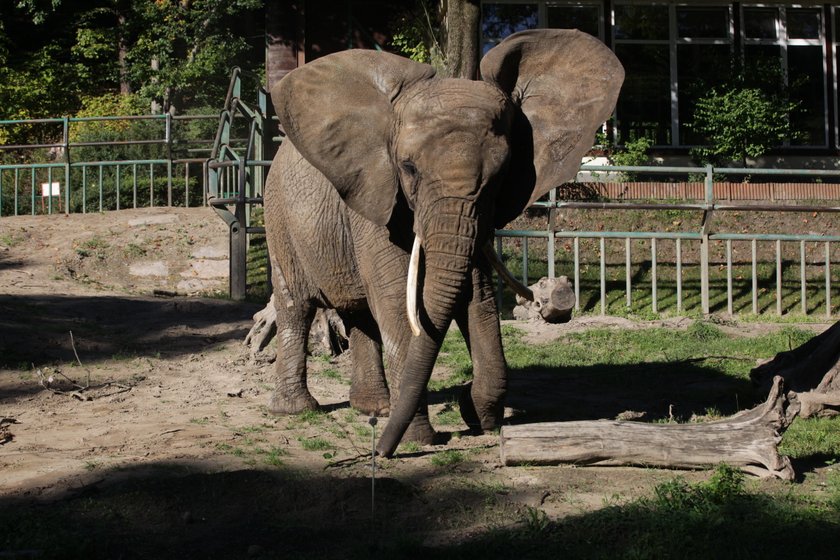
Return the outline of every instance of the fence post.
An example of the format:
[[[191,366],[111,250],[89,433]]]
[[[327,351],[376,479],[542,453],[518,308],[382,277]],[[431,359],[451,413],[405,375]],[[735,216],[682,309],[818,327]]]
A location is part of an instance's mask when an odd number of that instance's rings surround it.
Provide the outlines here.
[[[231,291],[231,298],[236,301],[240,301],[245,298],[247,289],[247,246],[248,242],[247,231],[246,178],[246,167],[247,161],[241,158],[238,162],[238,177],[239,181],[235,212],[237,226],[231,228],[231,253],[230,257],[231,269],[230,287]]]
[[[167,148],[167,206],[172,208],[172,129],[172,114],[167,111],[165,119],[165,137]]]
[[[547,250],[548,278],[555,278],[555,226],[556,204],[556,188],[552,188],[549,192],[549,199],[550,203],[548,221],[548,243]]]
[[[69,119],[66,115],[63,119],[63,143],[64,155],[65,195],[65,214],[69,216],[70,200],[70,187],[71,167],[69,135]]]
[[[703,214],[703,219],[701,229],[700,263],[701,269],[701,306],[703,314],[710,314],[709,257],[709,227],[713,211],[714,204],[713,193],[713,169],[711,165],[706,165],[705,178],[705,208]]]

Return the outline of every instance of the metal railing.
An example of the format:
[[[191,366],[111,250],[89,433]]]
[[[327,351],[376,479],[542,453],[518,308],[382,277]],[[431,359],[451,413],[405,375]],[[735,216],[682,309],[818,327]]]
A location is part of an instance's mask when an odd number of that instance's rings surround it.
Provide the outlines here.
[[[0,216],[27,214],[50,214],[57,210],[64,213],[112,210],[147,206],[204,205],[207,157],[192,157],[195,152],[208,152],[213,140],[187,138],[188,134],[177,135],[178,129],[199,121],[218,120],[218,115],[192,115],[176,116],[165,114],[142,116],[88,117],[0,121],[0,127],[46,127],[40,136],[59,137],[60,141],[0,145],[0,153],[7,161],[13,153],[26,162],[0,164]],[[74,135],[84,138],[84,131],[74,134],[73,128],[99,125],[123,128],[129,136],[137,123],[159,123],[158,130],[143,130],[154,137],[141,139],[73,140]],[[110,160],[88,160],[84,157],[76,157],[80,150],[90,150],[126,148],[138,147],[152,154],[147,157],[122,158]]]
[[[264,158],[271,139],[268,127],[267,109],[268,93],[261,87],[257,93],[257,107],[251,107],[241,99],[241,72],[237,67],[232,71],[231,79],[208,166],[208,203],[228,226],[230,238],[230,297],[235,300],[244,300],[247,290],[247,254],[251,235],[266,233],[264,227],[252,225],[252,205],[261,205],[266,169],[272,163]],[[237,118],[249,125],[245,143],[234,143],[232,131]]]
[[[824,205],[742,204],[720,203],[713,198],[714,177],[719,174],[786,175],[840,177],[840,171],[721,168],[584,166],[580,172],[693,174],[702,173],[705,178],[705,198],[700,203],[676,203],[581,202],[558,200],[556,190],[551,192],[548,199],[535,205],[547,209],[547,225],[545,230],[498,230],[496,244],[497,252],[503,258],[503,239],[519,239],[523,283],[529,284],[529,239],[539,238],[546,239],[546,267],[548,277],[554,277],[557,269],[556,246],[559,240],[572,240],[570,267],[577,301],[576,308],[581,309],[581,269],[593,261],[597,268],[597,294],[601,314],[608,314],[607,241],[623,240],[625,308],[633,308],[634,277],[646,276],[632,261],[634,241],[649,244],[649,278],[642,283],[649,285],[650,311],[659,314],[661,300],[659,275],[661,242],[674,242],[674,310],[679,313],[687,310],[684,294],[686,265],[699,267],[699,310],[705,314],[719,310],[734,314],[746,308],[755,315],[764,312],[771,306],[759,306],[759,299],[767,289],[768,278],[760,278],[758,252],[759,244],[774,244],[774,266],[772,270],[775,294],[775,313],[780,316],[796,307],[782,301],[798,290],[799,310],[803,315],[817,311],[808,305],[809,283],[820,282],[825,317],[833,316],[832,293],[837,291],[839,282],[832,278],[831,267],[839,258],[832,256],[840,246],[840,234],[780,233],[713,232],[711,225],[714,212],[759,212],[840,213],[840,206]],[[697,231],[670,232],[654,231],[557,231],[555,214],[558,209],[690,211],[703,213]],[[733,243],[749,244],[749,304],[735,308],[735,266],[733,262]],[[784,274],[792,259],[783,259],[783,246],[798,244],[798,280],[785,279]],[[717,264],[725,273],[725,289],[712,290],[711,268]],[[581,241],[586,239],[597,241],[595,258],[588,262],[582,258]],[[685,263],[684,243],[699,244],[698,258],[695,263]],[[717,263],[710,255],[710,247],[715,243],[724,245],[725,262]],[[806,248],[821,247],[819,259],[812,256],[809,263]],[[712,304],[713,291],[720,294],[718,303]],[[499,299],[502,300],[502,287],[499,283]]]

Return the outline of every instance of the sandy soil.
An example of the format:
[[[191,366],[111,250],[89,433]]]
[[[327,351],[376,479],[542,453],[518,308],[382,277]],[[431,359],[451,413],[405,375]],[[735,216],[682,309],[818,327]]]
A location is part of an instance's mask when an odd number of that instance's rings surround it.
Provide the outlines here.
[[[147,493],[173,479],[154,499],[168,513],[132,535],[148,535],[134,552],[187,542],[243,557],[280,549],[301,553],[313,544],[304,536],[280,545],[264,535],[269,529],[254,520],[263,507],[289,511],[299,526],[343,524],[367,526],[371,515],[369,454],[372,436],[367,418],[348,408],[348,359],[311,358],[311,390],[328,412],[307,417],[275,418],[265,412],[273,366],[264,359],[253,360],[242,342],[260,305],[205,297],[224,286],[225,278],[207,270],[224,266],[225,225],[209,209],[146,210],[82,216],[0,218],[0,415],[7,438],[0,446],[0,507],[65,502],[87,496],[127,495],[139,486]],[[501,468],[496,436],[459,437],[463,425],[444,414],[455,395],[445,392],[431,395],[437,428],[452,438],[447,444],[408,450],[394,459],[379,461],[381,514],[428,544],[461,541],[491,529],[522,523],[528,508],[540,508],[551,518],[584,513],[650,492],[655,483],[675,476],[673,472],[630,468]],[[570,387],[550,387],[550,377],[534,371],[529,379],[512,379],[510,414],[542,402],[534,417],[558,416]],[[519,322],[528,342],[540,342],[606,322],[588,318],[561,327]],[[444,449],[460,450],[465,460],[449,466],[433,460]],[[618,399],[590,414],[615,414],[631,404]],[[703,479],[706,473],[684,473],[690,480]],[[616,328],[628,328],[625,320],[614,320]],[[312,482],[301,489],[301,477]],[[155,290],[171,297],[154,297]]]

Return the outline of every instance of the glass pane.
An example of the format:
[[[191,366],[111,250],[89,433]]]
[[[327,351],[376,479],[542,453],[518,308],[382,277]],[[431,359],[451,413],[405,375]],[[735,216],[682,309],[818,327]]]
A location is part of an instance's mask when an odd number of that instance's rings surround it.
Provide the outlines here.
[[[597,6],[547,6],[547,26],[550,28],[573,29],[577,29],[596,37],[600,37],[599,10]]]
[[[787,8],[787,27],[789,39],[819,39],[820,35],[820,27],[821,17],[820,10],[816,9],[803,9]]]
[[[529,29],[535,29],[538,25],[538,4],[506,4],[498,3],[496,4],[482,4],[482,33],[484,38],[500,40],[516,32]]]
[[[781,93],[784,82],[784,74],[781,62],[781,50],[779,46],[773,45],[744,45],[744,70],[746,84],[751,87],[757,87],[768,93],[776,94]]]
[[[651,139],[656,145],[671,145],[670,78],[669,45],[617,44],[615,51],[625,70],[626,76],[617,105],[617,121],[620,143],[644,137]]]
[[[617,5],[615,9],[615,39],[658,39],[665,40],[669,39],[668,6]]]
[[[790,91],[792,100],[800,102],[798,109],[792,114],[791,119],[794,130],[800,132],[800,137],[792,139],[793,144],[802,145],[821,146],[826,143],[825,130],[826,109],[825,104],[825,88],[823,62],[823,49],[819,46],[788,46],[788,64],[790,75]]]
[[[701,38],[729,38],[729,11],[727,7],[720,7],[678,7],[676,12],[677,18],[677,29],[679,37]]]
[[[743,10],[744,18],[744,33],[747,38],[764,39],[777,39],[777,33],[776,22],[778,18],[778,9],[774,8],[746,8]]]
[[[678,142],[682,145],[695,145],[705,143],[705,139],[700,135],[689,128],[688,124],[692,122],[696,101],[705,95],[712,88],[720,85],[726,81],[730,74],[731,52],[729,45],[678,45],[677,57],[679,100],[680,138]]]

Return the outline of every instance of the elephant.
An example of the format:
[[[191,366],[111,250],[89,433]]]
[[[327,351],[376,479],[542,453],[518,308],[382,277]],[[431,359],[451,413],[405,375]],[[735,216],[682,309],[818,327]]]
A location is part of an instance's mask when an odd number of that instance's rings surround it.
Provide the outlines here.
[[[403,438],[429,442],[434,437],[427,411],[427,385],[449,324],[455,319],[467,342],[473,364],[473,381],[460,397],[462,417],[473,431],[491,430],[501,424],[508,377],[492,280],[492,235],[551,189],[573,178],[597,131],[612,113],[625,73],[614,54],[597,39],[576,30],[531,30],[510,35],[482,57],[480,80],[440,78],[432,67],[386,52],[351,50],[327,55],[290,72],[271,88],[272,103],[286,135],[271,165],[264,191],[265,222],[276,313],[278,356],[270,412],[288,415],[319,406],[307,388],[305,347],[309,327],[317,307],[337,309],[349,329],[352,360],[350,406],[390,417],[375,448],[378,455],[390,457]]]

